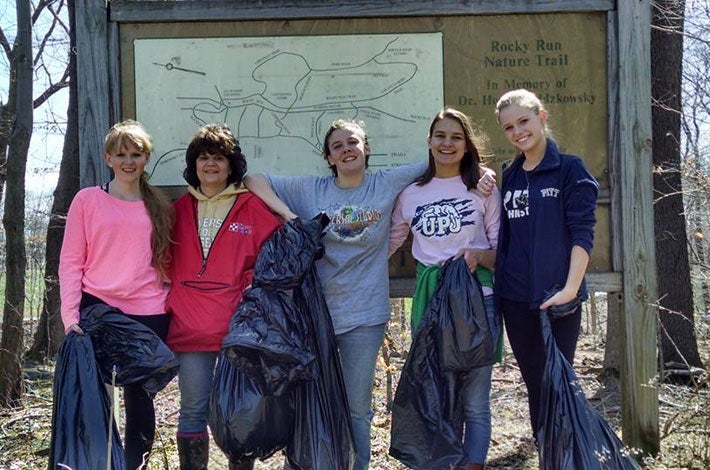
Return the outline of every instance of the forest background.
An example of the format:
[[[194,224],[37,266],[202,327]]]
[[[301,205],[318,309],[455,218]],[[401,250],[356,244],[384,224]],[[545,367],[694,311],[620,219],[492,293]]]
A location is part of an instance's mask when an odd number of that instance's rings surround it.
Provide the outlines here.
[[[72,0],[0,1],[0,166],[0,210],[4,219],[0,234],[0,301],[3,305],[0,363],[0,468],[39,467],[47,449],[53,360],[63,335],[59,323],[56,272],[64,219],[69,203],[78,189],[78,133]],[[684,468],[710,468],[708,384],[708,346],[710,331],[710,294],[707,238],[710,219],[710,5],[708,0],[654,1],[651,44],[653,113],[654,223],[659,298],[652,300],[658,311],[659,372],[655,386],[659,388],[661,416],[660,446],[648,466]],[[596,294],[585,321],[586,364],[574,364],[582,376],[594,376],[587,388],[588,396],[614,396],[619,367],[615,321],[619,305],[611,296]],[[406,311],[401,301],[393,301],[394,319],[378,368],[378,423],[386,427],[391,390],[407,348]],[[523,465],[534,451],[522,427],[516,437],[493,452],[500,468]],[[496,369],[495,382],[510,395],[501,395],[500,402],[511,404],[510,419],[520,421],[524,397],[516,396],[515,363],[510,356],[502,368]],[[618,426],[620,410],[611,397],[595,402],[608,420]],[[374,458],[379,467],[395,466],[386,456],[386,442],[375,443],[384,450]],[[175,456],[165,450],[165,469]],[[387,441],[386,433],[376,432],[376,439]],[[508,422],[498,424],[501,429],[512,429]]]

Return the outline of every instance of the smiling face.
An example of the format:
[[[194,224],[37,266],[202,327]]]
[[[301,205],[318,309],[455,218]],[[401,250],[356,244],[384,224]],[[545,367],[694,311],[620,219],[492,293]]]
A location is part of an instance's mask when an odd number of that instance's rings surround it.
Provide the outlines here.
[[[463,158],[466,151],[466,138],[464,130],[461,124],[455,119],[446,117],[436,122],[428,139],[428,145],[434,160],[435,168],[435,176],[441,178],[453,177],[459,175],[460,169],[460,163]]]
[[[112,169],[116,180],[126,184],[136,184],[138,183],[148,161],[149,153],[142,150],[131,144],[126,144],[117,149],[104,154],[104,158],[109,167]]]
[[[527,156],[540,156],[544,155],[546,145],[545,124],[547,117],[545,110],[540,110],[538,114],[532,109],[515,104],[510,104],[499,111],[498,117],[502,128],[509,142]]]
[[[230,168],[229,161],[226,156],[218,153],[213,154],[206,152],[202,152],[197,156],[196,163],[196,171],[200,184],[201,191],[206,195],[211,196],[217,194],[226,188],[228,178],[230,174]]]
[[[328,139],[327,152],[326,158],[329,165],[335,167],[338,175],[350,175],[364,173],[366,166],[366,156],[370,154],[370,149],[369,145],[366,141],[362,129],[355,126],[336,129],[331,133]]]

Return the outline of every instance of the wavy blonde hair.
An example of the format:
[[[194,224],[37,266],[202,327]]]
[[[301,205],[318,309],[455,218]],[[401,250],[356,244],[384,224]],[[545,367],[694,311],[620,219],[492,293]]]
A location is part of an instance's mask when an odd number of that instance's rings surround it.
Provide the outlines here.
[[[148,183],[147,174],[143,172],[140,179],[140,188],[144,203],[149,215],[152,225],[151,240],[152,264],[164,282],[168,281],[168,270],[170,262],[171,233],[174,221],[173,207],[170,200],[162,191]],[[125,147],[134,147],[150,156],[153,147],[151,137],[139,122],[129,119],[118,123],[111,127],[104,141],[104,150],[108,153],[114,153]]]
[[[516,105],[532,111],[535,115],[539,116],[541,111],[547,113],[547,110],[542,102],[536,94],[526,89],[515,89],[507,92],[499,98],[496,104],[495,111],[495,115],[498,122],[500,125],[500,112],[507,107],[511,105]],[[543,132],[546,138],[553,138],[552,133],[546,122],[543,125]]]

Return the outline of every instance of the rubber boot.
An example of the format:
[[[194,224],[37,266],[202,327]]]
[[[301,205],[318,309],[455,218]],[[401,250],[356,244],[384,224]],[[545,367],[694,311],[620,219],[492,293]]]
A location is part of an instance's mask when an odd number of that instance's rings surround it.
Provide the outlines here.
[[[483,464],[471,463],[467,463],[464,468],[466,469],[464,470],[482,470],[484,469],[484,465]]]
[[[177,437],[177,443],[180,465],[180,470],[207,470],[209,454],[209,435],[195,437]]]

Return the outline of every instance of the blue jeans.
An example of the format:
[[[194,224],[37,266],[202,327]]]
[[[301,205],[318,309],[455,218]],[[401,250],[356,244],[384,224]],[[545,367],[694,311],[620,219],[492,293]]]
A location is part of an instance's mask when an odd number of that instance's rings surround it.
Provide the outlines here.
[[[344,380],[353,428],[353,433],[355,456],[354,470],[368,469],[370,457],[370,431],[373,414],[372,407],[372,392],[376,360],[384,338],[385,324],[373,326],[362,326],[336,336]]]
[[[176,354],[180,367],[178,375],[180,394],[180,407],[178,421],[178,435],[185,434],[193,435],[206,432],[209,409],[209,400],[216,361],[219,352],[185,352]]]
[[[469,372],[464,380],[462,387],[462,397],[465,421],[464,452],[467,462],[481,464],[485,463],[491,435],[491,423],[490,400],[492,365],[476,368]],[[489,325],[494,341],[498,340],[500,329],[500,319],[496,312],[494,299],[494,295],[486,295],[483,300]]]

